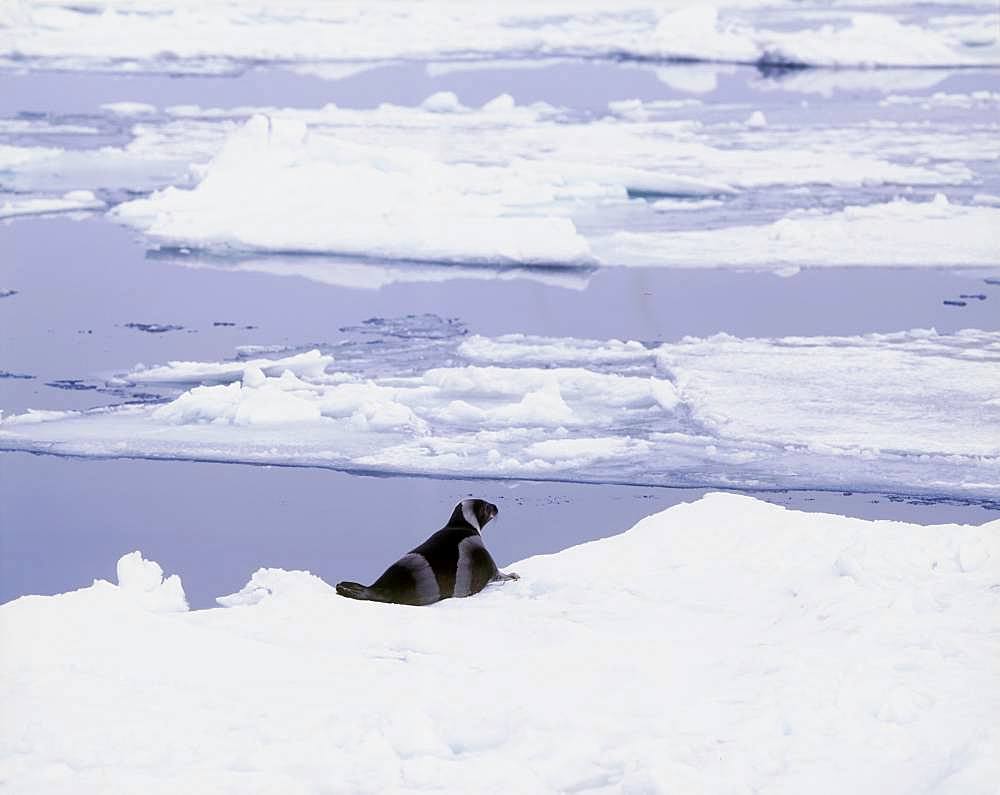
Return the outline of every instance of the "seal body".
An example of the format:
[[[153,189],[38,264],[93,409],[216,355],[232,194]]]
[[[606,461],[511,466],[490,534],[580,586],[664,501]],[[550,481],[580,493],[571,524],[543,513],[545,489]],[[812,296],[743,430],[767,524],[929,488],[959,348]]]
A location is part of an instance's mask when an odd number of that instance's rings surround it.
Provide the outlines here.
[[[479,499],[466,499],[456,506],[447,524],[417,547],[394,563],[370,587],[352,582],[341,582],[336,585],[337,593],[347,598],[412,605],[426,605],[451,597],[467,597],[479,592],[490,582],[517,579],[517,575],[501,573],[482,541],[481,530],[499,512],[495,505]]]

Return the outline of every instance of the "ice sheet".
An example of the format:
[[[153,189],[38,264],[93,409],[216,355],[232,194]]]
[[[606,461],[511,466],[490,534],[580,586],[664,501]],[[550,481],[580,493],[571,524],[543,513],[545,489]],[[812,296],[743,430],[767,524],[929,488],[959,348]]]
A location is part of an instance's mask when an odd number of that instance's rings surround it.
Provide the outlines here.
[[[786,202],[831,202],[823,191],[887,185],[925,186],[969,183],[976,164],[993,158],[992,137],[979,130],[929,132],[892,123],[859,128],[795,130],[771,124],[757,111],[743,124],[706,125],[664,118],[675,111],[662,103],[616,102],[605,119],[572,121],[547,105],[517,106],[504,95],[478,109],[465,108],[452,96],[433,96],[419,108],[382,107],[375,111],[349,111],[330,106],[317,111],[283,111],[254,115],[228,138],[208,165],[191,165],[198,185],[169,188],[116,207],[112,215],[166,245],[218,252],[321,253],[399,260],[530,265],[631,264],[634,248],[646,253],[643,264],[658,264],[687,238],[674,234],[705,223],[689,210],[716,211],[708,246],[695,234],[685,265],[729,264],[716,251],[758,242],[752,235],[789,237],[810,224],[794,214],[771,229],[732,227],[744,214],[728,211],[722,199],[765,188],[817,187]],[[886,205],[884,214],[853,207],[839,213],[813,214],[832,239],[860,230],[859,239],[815,251],[816,264],[920,264],[892,245],[870,246],[872,238],[892,238],[899,223],[930,223],[908,251],[923,251],[935,228],[954,246],[940,246],[930,264],[994,264],[996,248],[988,219],[975,211],[917,209],[899,201]],[[250,111],[219,112],[178,107],[170,134],[184,136],[185,122],[204,130]],[[785,252],[758,243],[749,254],[765,261],[774,253],[780,263]],[[978,224],[986,234],[964,234]],[[842,218],[859,219],[845,228]],[[692,259],[704,247],[702,260]]]
[[[114,217],[143,229],[148,235],[180,244],[282,252],[326,252],[366,255],[389,259],[413,258],[434,261],[495,262],[517,264],[561,263],[577,265],[591,263],[588,247],[570,219],[552,213],[552,186],[528,173],[519,181],[509,170],[483,165],[441,163],[413,150],[395,150],[309,136],[305,124],[257,115],[228,140],[209,166],[201,182],[191,190],[169,188],[150,197],[118,205]]]
[[[593,249],[603,263],[681,267],[743,267],[886,266],[935,267],[961,265],[991,267],[1000,265],[1000,211],[996,207],[951,204],[942,193],[929,202],[914,202],[903,199],[865,206],[849,206],[838,212],[794,211],[775,223],[698,231],[668,232],[618,232],[605,239],[593,241]]]
[[[101,210],[106,207],[105,203],[96,197],[92,192],[84,190],[69,191],[60,197],[27,197],[14,195],[9,199],[0,204],[0,219],[37,215],[46,215],[69,212]],[[0,193],[0,199],[4,198],[5,194]]]
[[[1000,334],[970,330],[948,335],[927,331],[848,337],[742,339],[724,335],[659,344],[511,336],[495,338],[464,335],[461,327],[430,317],[372,321],[323,351],[251,352],[232,362],[173,362],[156,368],[138,367],[112,378],[110,384],[165,389],[170,402],[66,414],[7,416],[0,424],[0,447],[89,456],[132,456],[324,466],[348,470],[456,476],[522,477],[591,482],[784,488],[878,489],[992,500],[1000,496]]]
[[[312,268],[309,261],[268,262],[262,255],[314,253],[366,259],[388,270],[361,276],[344,268],[325,268],[334,281],[396,282],[407,262],[502,266],[618,264],[631,258],[629,238],[614,238],[615,232],[650,234],[648,250],[655,254],[679,232],[722,229],[718,245],[756,241],[754,234],[791,233],[797,208],[824,212],[832,230],[843,208],[904,196],[916,204],[941,191],[955,206],[968,202],[970,190],[996,192],[996,126],[987,121],[992,93],[949,94],[945,110],[962,116],[924,120],[946,97],[926,98],[933,108],[893,101],[867,103],[869,118],[819,124],[746,105],[703,105],[699,100],[614,100],[603,115],[585,114],[540,103],[520,105],[504,93],[478,107],[467,107],[451,92],[439,92],[413,107],[382,105],[374,109],[174,106],[159,110],[132,103],[110,103],[93,124],[120,131],[126,143],[69,149],[27,143],[64,124],[38,119],[0,148],[4,185],[24,198],[47,198],[72,190],[87,190],[114,209],[112,215],[142,231],[168,254],[182,248],[197,249],[188,262],[268,271]],[[936,264],[968,265],[983,258],[961,248],[992,243],[959,232],[951,218],[941,231],[960,243],[950,261],[943,249]],[[894,234],[894,217],[867,216],[867,232],[886,239]],[[867,264],[892,265],[898,260],[875,245]],[[845,257],[818,252],[816,265],[835,264]],[[703,264],[716,265],[721,259],[709,244]],[[121,111],[142,112],[132,123]]]

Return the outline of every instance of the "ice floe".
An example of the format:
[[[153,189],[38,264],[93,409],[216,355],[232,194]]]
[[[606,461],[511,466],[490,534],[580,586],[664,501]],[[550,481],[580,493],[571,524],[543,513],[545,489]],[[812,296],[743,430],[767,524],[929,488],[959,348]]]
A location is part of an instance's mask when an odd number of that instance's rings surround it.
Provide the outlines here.
[[[606,263],[679,267],[732,266],[742,267],[793,266],[887,266],[938,267],[950,265],[1000,266],[1000,210],[990,206],[951,204],[943,194],[937,194],[932,201],[920,202],[898,199],[888,203],[848,207],[837,213],[798,210],[771,224],[722,228],[708,231],[658,232],[618,232],[603,241],[592,241],[593,251]]]
[[[112,216],[140,230],[168,257],[186,247],[196,253],[184,264],[297,273],[321,280],[370,286],[405,279],[400,272],[418,260],[426,265],[411,270],[421,280],[446,278],[440,263],[504,267],[502,278],[541,278],[529,266],[617,264],[629,253],[615,251],[614,232],[652,234],[652,253],[676,233],[721,228],[720,245],[728,245],[731,235],[789,234],[814,220],[782,217],[797,207],[826,212],[814,221],[829,230],[840,224],[842,207],[907,195],[914,204],[934,191],[947,192],[958,216],[971,186],[995,193],[996,128],[985,120],[922,122],[926,111],[905,104],[871,105],[873,119],[832,124],[792,124],[748,106],[705,109],[699,100],[612,100],[605,115],[583,114],[541,103],[518,104],[504,93],[478,107],[465,106],[454,93],[441,92],[412,107],[385,104],[373,109],[174,106],[136,117],[125,145],[83,149],[30,145],[15,135],[0,151],[5,187],[29,198],[86,189],[113,206]],[[991,237],[987,226],[984,236],[953,235],[955,257],[940,264],[972,264]],[[863,226],[873,234],[892,236],[898,213],[881,219],[869,214]],[[291,253],[341,256],[335,267],[304,259],[269,262],[267,257]],[[874,246],[868,265],[895,265]],[[816,264],[837,264],[845,257],[818,253]],[[951,235],[960,219],[938,220]],[[352,258],[381,269],[349,267]],[[710,246],[703,264],[719,264]]]
[[[100,106],[103,109],[120,116],[131,117],[142,116],[157,113],[156,106],[148,103],[131,101],[118,101],[120,102],[105,103]]]
[[[937,92],[928,96],[898,95],[894,94],[886,97],[879,103],[884,106],[909,106],[916,105],[926,110],[937,109],[988,109],[992,110],[1000,108],[1000,92],[981,90],[968,93],[955,93]]]
[[[409,258],[442,261],[587,264],[591,260],[586,241],[578,234],[572,220],[551,213],[552,187],[526,172],[521,180],[505,169],[483,165],[444,163],[412,151],[400,151],[309,136],[304,124],[256,116],[231,138],[213,160],[201,182],[191,190],[169,188],[150,197],[119,205],[113,212],[118,219],[142,228],[148,235],[187,245],[222,246],[252,250],[362,254],[389,259]]]
[[[192,166],[198,184],[168,188],[115,207],[112,216],[170,247],[190,247],[214,252],[321,253],[395,260],[532,265],[624,264],[631,248],[647,249],[646,264],[656,264],[664,246],[674,245],[677,219],[662,233],[644,232],[633,247],[627,230],[619,237],[606,233],[639,225],[650,227],[648,203],[639,197],[711,200],[769,186],[831,186],[841,189],[886,185],[935,186],[971,182],[970,165],[993,157],[992,138],[981,131],[932,133],[891,123],[837,131],[775,129],[756,111],[741,128],[662,119],[663,103],[613,103],[609,118],[574,122],[547,105],[517,106],[503,96],[475,110],[456,105],[454,95],[428,100],[435,109],[384,106],[375,111],[351,111],[329,106],[319,110],[255,115],[231,133],[208,164]],[[970,236],[951,233],[993,220],[956,206],[947,213],[895,202],[882,213],[864,208],[778,221],[773,229],[735,227],[711,233],[720,247],[730,247],[734,235],[790,236],[808,227],[863,233],[836,252],[817,251],[815,264],[898,264],[908,253],[886,243],[860,258],[872,236],[891,237],[898,223],[918,223],[931,214],[952,245],[941,249],[932,264],[993,264],[991,232]],[[174,109],[175,118],[199,125],[228,118],[213,111]],[[724,264],[709,245],[700,265]],[[773,249],[760,246],[753,251],[765,259]],[[671,208],[653,203],[654,217]]]
[[[995,589],[1000,573],[1000,524],[924,526],[795,512],[746,497],[714,494],[648,517],[621,535],[513,564],[522,580],[428,608],[358,603],[337,596],[330,585],[307,572],[262,568],[216,610],[152,613],[141,597],[162,588],[159,567],[134,553],[119,563],[119,586],[104,582],[57,597],[27,596],[0,606],[0,681],[7,720],[0,722],[0,763],[12,792],[268,792],[448,790],[458,792],[724,792],[993,793],[1000,771],[996,661],[1000,648]]]
[[[813,28],[776,33],[758,43],[764,51],[759,60],[779,64],[816,65],[830,66],[905,67],[927,65],[970,65],[982,58],[981,63],[995,62],[998,38],[996,31],[986,30],[986,38],[973,42],[963,23],[989,28],[989,14],[981,14],[964,18],[943,18],[929,19],[923,24],[906,24],[887,14],[861,13],[852,15],[845,25],[839,20]],[[982,46],[980,53],[973,55]]]
[[[103,210],[106,206],[105,202],[97,198],[91,191],[83,190],[69,191],[60,197],[32,197],[14,196],[0,204],[0,219],[14,218],[23,216],[46,215],[71,212]],[[0,199],[4,198],[6,194],[0,193]]]
[[[261,63],[290,64],[336,78],[364,67],[365,62],[420,59],[469,61],[521,57],[603,58],[670,61],[683,60],[789,65],[890,67],[990,64],[1000,61],[991,7],[975,2],[954,3],[948,16],[912,15],[890,3],[866,13],[824,4],[726,0],[710,5],[684,0],[663,3],[591,1],[537,4],[521,0],[500,6],[438,2],[323,3],[298,0],[284,4],[281,15],[228,0],[165,4],[151,0],[98,0],[83,6],[60,0],[39,3],[9,0],[0,11],[0,63],[74,69],[184,73],[228,73]]]
[[[877,489],[996,500],[1000,489],[1000,334],[969,330],[949,335],[926,331],[846,337],[744,339],[723,335],[657,344],[512,336],[492,338],[463,334],[458,326],[414,318],[394,324],[378,321],[321,350],[263,352],[254,348],[233,362],[174,362],[158,367],[138,367],[111,380],[111,385],[154,386],[174,397],[163,404],[112,407],[85,412],[12,415],[0,421],[0,448],[88,456],[129,456],[325,466],[343,470],[671,485]]]

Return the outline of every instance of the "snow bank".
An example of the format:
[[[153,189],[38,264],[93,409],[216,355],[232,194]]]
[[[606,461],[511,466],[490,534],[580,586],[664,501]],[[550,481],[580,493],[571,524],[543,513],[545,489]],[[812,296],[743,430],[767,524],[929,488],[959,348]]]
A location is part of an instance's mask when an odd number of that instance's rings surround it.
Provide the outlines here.
[[[708,231],[660,232],[617,232],[605,239],[592,241],[594,251],[604,262],[627,265],[657,265],[675,267],[735,266],[739,267],[802,266],[995,266],[1000,264],[1000,212],[997,208],[953,204],[941,193],[926,202],[897,199],[888,203],[847,207],[836,213],[796,210],[773,224],[721,228]]]
[[[1000,524],[923,526],[794,512],[742,496],[714,494],[649,517],[624,534],[511,565],[523,578],[470,598],[419,609],[348,601],[309,573],[263,569],[223,608],[166,615],[112,608],[98,586],[55,597],[26,597],[0,606],[0,686],[8,719],[0,723],[0,759],[6,784],[17,792],[213,792],[422,791],[547,793],[573,791],[645,792],[993,793],[1000,771],[995,665],[1000,645],[994,586],[1000,576]]]
[[[268,357],[254,351],[246,361],[207,363],[176,362],[160,367],[132,369],[112,383],[174,388],[174,399],[161,405],[127,406],[72,413],[14,415],[0,420],[0,448],[84,455],[199,459],[324,466],[346,470],[681,485],[874,489],[978,498],[1000,498],[1000,334],[969,330],[949,335],[926,331],[846,337],[742,339],[724,335],[649,346],[634,342],[539,338],[516,335],[494,338],[462,335],[449,326],[407,328],[417,320],[368,324],[358,339],[347,338],[331,348],[337,357],[316,350]]]
[[[0,12],[0,58],[10,64],[74,69],[214,73],[242,71],[248,63],[290,63],[336,77],[358,71],[366,62],[405,59],[477,60],[534,57],[571,57],[709,61],[830,66],[928,66],[998,63],[995,22],[981,2],[952,3],[949,16],[925,17],[916,25],[904,8],[878,9],[890,12],[857,14],[817,4],[724,0],[712,6],[685,0],[657,4],[601,0],[548,2],[542,6],[522,0],[497,7],[480,4],[381,2],[318,3],[302,0],[285,4],[280,15],[227,0],[167,4],[156,0],[99,0],[82,7],[55,0],[42,2],[12,0]]]
[[[139,550],[121,556],[116,565],[117,585],[104,580],[95,580],[91,586],[73,592],[52,597],[29,596],[19,600],[22,604],[54,603],[67,610],[69,615],[100,614],[113,623],[128,616],[141,621],[143,615],[187,612],[188,606],[180,577],[176,574],[165,577],[161,566],[154,561],[144,559]],[[0,641],[6,646],[5,625],[0,625]],[[41,639],[31,645],[31,651],[36,653],[45,640]]]

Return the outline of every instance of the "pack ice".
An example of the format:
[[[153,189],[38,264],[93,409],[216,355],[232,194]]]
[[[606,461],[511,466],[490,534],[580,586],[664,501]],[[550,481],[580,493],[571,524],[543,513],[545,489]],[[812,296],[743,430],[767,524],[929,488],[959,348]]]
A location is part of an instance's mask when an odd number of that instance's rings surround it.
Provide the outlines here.
[[[1000,495],[1000,333],[970,330],[945,335],[929,330],[847,337],[736,338],[725,334],[658,344],[510,335],[492,338],[465,334],[461,325],[430,319],[371,320],[361,334],[318,349],[252,354],[221,362],[176,362],[124,372],[107,382],[108,390],[140,386],[168,397],[162,404],[114,406],[83,412],[30,412],[0,419],[0,448],[85,456],[127,456],[323,466],[347,470],[662,485],[871,489],[994,500]]]
[[[838,793],[993,795],[1000,772],[999,697],[995,682],[1000,649],[1000,524],[923,526],[795,512],[740,495],[714,494],[649,517],[620,535],[514,564],[522,580],[425,609],[353,602],[307,572],[260,568],[242,591],[219,601],[232,607],[186,612],[179,583],[134,552],[119,562],[119,586],[103,581],[57,597],[28,596],[0,606],[0,677],[4,706],[0,729],[0,779],[11,792],[85,793],[408,792],[444,789],[451,792]]]
[[[721,0],[710,5],[689,0],[670,0],[661,3],[551,0],[542,5],[521,0],[500,5],[428,2],[415,5],[397,0],[376,3],[300,0],[284,3],[281,14],[230,0],[188,0],[167,4],[154,0],[97,0],[83,6],[66,0],[8,0],[0,10],[0,62],[21,67],[179,73],[229,73],[243,71],[249,64],[276,63],[328,75],[349,75],[373,63],[396,60],[432,60],[455,61],[541,57],[703,61],[789,65],[874,67],[990,65],[1000,62],[993,11],[985,3],[967,0],[949,3],[946,9],[913,15],[913,2],[885,2],[863,14],[866,3],[781,2],[776,0]]]
[[[309,272],[315,278],[368,283],[415,276],[454,277],[442,264],[521,266],[629,265],[774,267],[838,265],[997,265],[1000,209],[969,204],[971,186],[993,190],[995,126],[975,116],[984,98],[951,94],[948,101],[971,112],[961,123],[926,119],[931,110],[900,102],[871,107],[876,117],[864,123],[782,124],[742,106],[703,105],[699,100],[611,101],[606,113],[595,117],[541,103],[518,106],[508,94],[469,108],[451,92],[439,92],[415,107],[387,105],[357,111],[330,105],[316,109],[254,107],[222,109],[177,106],[161,109],[110,102],[95,123],[120,127],[130,138],[125,145],[70,149],[29,145],[18,135],[0,149],[8,196],[0,216],[112,207],[111,216],[142,231],[162,257],[183,248],[231,267]],[[343,262],[323,268],[296,254],[354,255],[370,266],[362,275],[344,275]],[[33,137],[62,126],[43,120],[16,120]],[[743,122],[725,118],[735,112],[745,113]],[[90,200],[67,205],[67,196]]]
[[[841,190],[874,185],[962,185],[976,179],[969,166],[987,156],[978,131],[963,132],[964,142],[945,143],[952,133],[889,129],[755,133],[754,126],[715,125],[656,118],[665,111],[654,103],[612,103],[612,115],[596,121],[572,122],[548,106],[517,107],[504,95],[478,109],[463,108],[454,96],[434,96],[417,109],[384,107],[376,111],[345,111],[332,106],[316,111],[275,111],[275,116],[258,113],[232,132],[206,166],[193,168],[199,179],[194,186],[172,186],[118,206],[111,213],[165,247],[187,247],[215,252],[317,253],[364,256],[377,259],[528,265],[656,265],[685,267],[818,265],[995,266],[1000,262],[1000,209],[951,203],[942,192],[930,199],[877,201],[832,212],[826,209],[791,210],[768,223],[734,226],[720,196],[738,203],[741,191],[823,185]],[[685,223],[705,224],[699,214],[672,212],[676,206],[635,197],[681,197],[699,208],[720,208],[709,229],[685,230]],[[214,113],[191,109],[177,112],[217,119]],[[924,153],[953,157],[929,164]],[[186,136],[180,123],[173,135]]]

